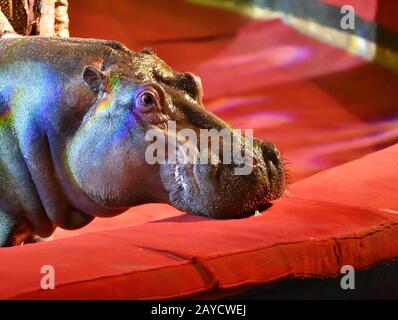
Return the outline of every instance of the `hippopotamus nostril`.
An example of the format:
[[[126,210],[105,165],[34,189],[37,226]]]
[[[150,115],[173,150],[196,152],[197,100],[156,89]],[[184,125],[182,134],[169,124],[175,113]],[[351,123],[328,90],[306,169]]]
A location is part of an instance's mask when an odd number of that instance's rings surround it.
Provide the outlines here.
[[[271,161],[275,166],[276,167],[280,166],[281,161],[280,158],[280,153],[276,148],[274,145],[270,144],[271,145],[264,145],[262,146],[262,150],[263,156],[265,161]]]

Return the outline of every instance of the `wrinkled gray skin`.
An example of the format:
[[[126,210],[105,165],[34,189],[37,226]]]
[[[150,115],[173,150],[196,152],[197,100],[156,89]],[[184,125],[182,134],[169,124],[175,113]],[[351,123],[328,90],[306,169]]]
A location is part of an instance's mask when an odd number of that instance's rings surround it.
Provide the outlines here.
[[[74,229],[83,227],[95,217],[110,217],[121,213],[129,207],[150,202],[168,203],[185,212],[216,218],[229,218],[243,215],[281,196],[285,187],[284,170],[275,145],[254,140],[254,170],[247,176],[234,175],[234,164],[206,165],[150,165],[145,160],[145,150],[149,143],[144,138],[148,129],[155,128],[166,131],[165,124],[169,119],[177,122],[177,129],[188,128],[195,130],[232,128],[204,108],[201,101],[202,90],[200,80],[192,74],[175,72],[150,51],[133,52],[117,42],[86,39],[67,39],[32,37],[0,40],[0,246],[9,246],[29,242],[33,236],[49,237],[56,227]]]

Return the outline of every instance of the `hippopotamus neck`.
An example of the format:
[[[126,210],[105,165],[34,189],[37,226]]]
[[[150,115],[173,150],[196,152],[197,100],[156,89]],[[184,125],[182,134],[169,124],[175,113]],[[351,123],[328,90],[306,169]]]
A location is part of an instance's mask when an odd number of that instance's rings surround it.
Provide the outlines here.
[[[31,224],[33,231],[40,236],[47,236],[52,233],[54,225],[69,229],[79,228],[88,223],[93,218],[80,213],[72,207],[59,181],[52,157],[48,134],[48,120],[47,115],[59,108],[60,86],[54,73],[40,63],[27,61],[22,64],[17,62],[6,67],[1,70],[0,91],[0,112],[2,121],[0,131],[1,148],[0,155],[0,170],[9,178],[0,180],[2,194],[9,194],[3,198],[10,198],[13,202],[7,201],[7,211],[18,217],[24,216]]]

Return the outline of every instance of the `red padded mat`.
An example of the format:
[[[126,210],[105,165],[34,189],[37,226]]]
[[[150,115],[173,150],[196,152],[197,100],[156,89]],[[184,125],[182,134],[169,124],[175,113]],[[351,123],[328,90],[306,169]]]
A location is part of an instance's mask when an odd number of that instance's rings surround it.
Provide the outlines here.
[[[195,293],[205,297],[220,297],[230,290],[240,290],[261,284],[268,284],[287,277],[302,278],[337,276],[343,264],[351,264],[358,270],[398,257],[398,243],[395,238],[398,231],[398,145],[383,149],[398,142],[397,75],[384,67],[308,37],[278,20],[257,21],[229,11],[177,1],[132,1],[124,0],[102,1],[76,1],[70,0],[71,31],[74,36],[106,38],[122,41],[134,50],[150,46],[175,69],[195,72],[203,78],[206,107],[238,128],[254,128],[256,136],[276,143],[289,163],[293,183],[286,196],[261,215],[239,220],[217,221],[183,214],[169,206],[153,204],[133,208],[122,215],[111,219],[97,219],[85,228],[75,231],[57,230],[51,242],[0,250],[0,281],[0,298],[161,298],[192,297]],[[40,290],[40,268],[48,263],[56,269],[56,290]],[[388,13],[376,19],[392,30],[396,26]],[[372,21],[374,13],[361,5],[359,15]],[[335,5],[341,2],[326,1]]]
[[[113,230],[95,232],[55,241],[0,250],[0,260],[8,262],[0,265],[0,298],[98,298],[165,298],[188,297],[198,293],[204,296],[222,296],[226,290],[239,290],[288,278],[324,278],[338,275],[342,265],[350,264],[358,271],[381,262],[389,261],[398,257],[398,244],[396,237],[398,230],[398,187],[396,180],[398,173],[398,145],[356,161],[326,171],[292,185],[287,196],[278,201],[261,215],[243,219],[221,221],[185,215],[163,219]],[[40,268],[44,265],[53,265],[56,271],[56,290],[40,290]],[[152,208],[161,213],[163,208]]]

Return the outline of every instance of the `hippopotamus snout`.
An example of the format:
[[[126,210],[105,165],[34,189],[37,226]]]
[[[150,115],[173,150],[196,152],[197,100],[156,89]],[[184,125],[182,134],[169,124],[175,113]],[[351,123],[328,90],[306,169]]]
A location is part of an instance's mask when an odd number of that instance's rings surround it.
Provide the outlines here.
[[[282,195],[285,187],[285,169],[278,150],[273,143],[266,143],[259,140],[253,140],[252,154],[248,157],[243,157],[244,161],[238,161],[211,163],[178,164],[166,164],[161,167],[161,175],[164,186],[169,195],[169,200],[172,205],[181,210],[190,213],[215,218],[229,218],[247,215],[252,213],[268,204]]]
[[[275,145],[271,143],[265,143],[261,142],[260,147],[264,161],[271,161],[272,163],[275,167],[279,167],[281,164],[281,155],[279,151]]]

